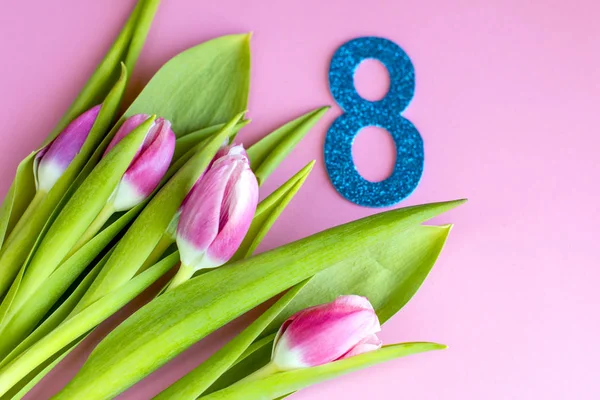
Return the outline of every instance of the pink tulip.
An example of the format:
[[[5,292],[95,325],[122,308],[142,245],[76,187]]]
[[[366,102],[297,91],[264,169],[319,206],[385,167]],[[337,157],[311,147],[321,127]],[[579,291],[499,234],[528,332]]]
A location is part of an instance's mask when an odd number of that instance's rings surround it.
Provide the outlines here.
[[[258,184],[255,176],[249,166],[249,161],[242,145],[227,147],[220,150],[206,173],[195,184],[182,205],[177,230],[177,243],[180,253],[182,264],[195,270],[220,266],[229,260],[238,249],[250,226],[258,201]]]
[[[34,165],[37,189],[45,192],[49,191],[63,174],[75,157],[80,151],[90,132],[95,122],[101,107],[102,106],[98,105],[85,112],[72,121],[51,143],[38,152],[35,158]]]
[[[169,121],[159,118],[154,121],[137,153],[123,177],[111,199],[115,211],[125,211],[140,203],[151,194],[165,174],[171,162],[174,151],[176,138]],[[148,115],[138,114],[126,120],[117,132],[103,155],[105,155],[122,139],[150,117]]]
[[[277,369],[284,371],[316,366],[379,349],[382,344],[376,334],[380,329],[379,320],[370,302],[364,297],[352,295],[338,297],[334,302],[306,309],[297,313],[284,322],[275,338],[272,358],[272,362]]]

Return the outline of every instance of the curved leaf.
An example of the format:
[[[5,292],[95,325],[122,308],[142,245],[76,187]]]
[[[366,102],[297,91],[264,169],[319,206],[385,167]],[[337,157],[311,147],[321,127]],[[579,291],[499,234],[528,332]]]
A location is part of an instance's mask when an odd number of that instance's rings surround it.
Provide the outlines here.
[[[317,123],[330,107],[326,106],[312,111],[282,126],[265,137],[255,144],[250,147],[247,152],[250,159],[252,168],[260,184],[267,178],[316,123]]]
[[[376,260],[378,254],[401,244],[407,237],[402,232],[462,203],[462,200],[399,209],[375,215],[330,229],[309,237],[251,258],[242,260],[209,272],[192,279],[159,297],[140,309],[114,330],[95,348],[90,357],[76,376],[54,399],[84,398],[89,400],[102,399],[116,395],[168,361],[191,345],[240,315],[281,292],[330,267],[343,264],[354,265],[361,256],[369,251]]]
[[[0,396],[5,393],[37,367],[53,356],[118,310],[138,295],[158,279],[178,262],[179,255],[176,253],[171,255],[139,275],[109,295],[102,298],[66,321],[62,323],[61,328],[52,331],[15,359],[0,369]]]
[[[286,207],[304,183],[311,171],[314,165],[314,160],[309,163],[296,174],[270,195],[259,203],[254,217],[248,232],[239,248],[230,261],[233,262],[252,255],[264,237],[268,232],[276,220]]]
[[[303,309],[332,301],[338,296],[345,294],[354,294],[367,297],[373,305],[382,323],[402,308],[415,293],[433,266],[445,242],[451,226],[425,226],[417,225],[396,234],[398,243],[375,251],[367,251],[355,258],[352,263],[342,263],[316,274],[274,319],[265,330],[256,336],[258,344],[241,356],[239,362],[219,379],[207,392],[208,393],[230,386],[268,363],[271,357],[272,343],[275,334],[283,322],[293,314]]]
[[[199,398],[203,400],[237,400],[241,398],[245,400],[264,400],[275,399],[314,384],[335,378],[345,374],[397,358],[428,351],[445,349],[446,346],[434,343],[420,342],[404,343],[386,346],[376,351],[370,352],[316,367],[276,373],[267,377],[251,381],[241,382],[214,393]]]
[[[145,41],[160,0],[139,0],[136,6],[113,44],[78,96],[55,128],[48,136],[44,144],[48,143],[58,135],[66,126],[72,120],[93,106],[102,102],[119,75],[119,65],[123,63],[128,71],[132,72]]]

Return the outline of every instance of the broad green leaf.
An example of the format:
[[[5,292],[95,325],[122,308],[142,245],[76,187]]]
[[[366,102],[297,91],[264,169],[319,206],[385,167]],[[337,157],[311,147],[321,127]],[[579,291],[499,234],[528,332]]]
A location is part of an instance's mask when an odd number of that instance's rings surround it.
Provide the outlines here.
[[[69,122],[93,106],[102,102],[119,76],[119,65],[123,63],[130,74],[133,70],[148,33],[152,21],[156,12],[160,0],[139,0],[135,8],[115,41],[103,59],[78,96],[55,128],[46,139],[45,145],[53,139],[64,129]]]
[[[230,261],[234,262],[243,258],[249,257],[256,249],[264,237],[268,232],[278,217],[301,187],[311,171],[314,165],[314,161],[312,161],[265,199],[259,203],[254,217],[248,232],[239,248]]]
[[[78,398],[100,399],[113,397],[161,366],[191,345],[237,317],[285,290],[328,268],[343,265],[351,268],[366,253],[372,254],[372,259],[383,262],[380,256],[389,255],[394,247],[399,246],[407,239],[403,232],[441,213],[458,206],[463,201],[454,201],[399,209],[375,215],[333,228],[262,254],[227,265],[192,279],[159,297],[140,309],[114,330],[98,345],[74,379],[56,396],[54,400]]]
[[[15,359],[3,366],[0,370],[0,396],[5,393],[21,380],[43,363],[99,324],[134,298],[158,279],[178,262],[179,257],[178,253],[174,253],[134,278],[110,294],[103,297],[64,322],[60,326],[49,333]]]
[[[10,318],[22,305],[40,286],[62,261],[105,205],[107,201],[129,166],[153,121],[153,118],[149,118],[117,144],[113,150],[105,156],[69,200],[45,235],[27,266],[22,280],[15,297],[9,306],[12,311],[6,314],[4,318]]]
[[[42,199],[37,207],[30,212],[29,207],[15,229],[9,236],[4,246],[0,252],[0,295],[4,293],[13,281],[19,270],[23,265],[36,241],[52,219],[51,217],[59,208],[71,186],[85,165],[88,159],[94,152],[99,145],[115,119],[127,82],[127,70],[122,66],[121,75],[112,89],[105,98],[99,114],[85,142],[80,151],[50,191],[45,195],[38,193],[36,197],[42,196]]]
[[[213,136],[207,144],[201,149],[161,188],[136,219],[117,245],[114,252],[97,278],[76,308],[76,312],[90,304],[111,291],[129,281],[143,264],[163,235],[187,194],[197,180],[202,174],[224,141],[241,118],[243,114],[238,114],[223,128],[219,134]]]
[[[271,357],[272,341],[281,324],[293,314],[308,307],[333,301],[336,297],[346,294],[355,294],[367,297],[373,305],[382,323],[386,322],[389,318],[405,305],[418,289],[433,266],[444,244],[451,226],[428,226],[416,225],[399,233],[395,233],[397,244],[374,251],[369,249],[355,258],[352,263],[341,263],[317,274],[309,281],[258,337],[261,344],[253,347],[248,353],[240,356],[241,360],[229,371],[220,378],[207,392],[212,392],[231,385],[267,364]]]
[[[314,384],[335,378],[342,375],[387,361],[414,354],[435,350],[443,350],[446,346],[434,343],[420,342],[404,343],[386,346],[376,351],[370,352],[316,367],[276,373],[261,379],[241,382],[214,393],[199,398],[203,400],[237,400],[241,398],[245,400],[268,400],[275,399]]]
[[[247,108],[250,77],[250,34],[241,34],[220,37],[193,47],[179,54],[166,63],[154,76],[125,113],[125,117],[140,113],[153,113],[171,121],[174,131],[178,137],[200,129],[227,122]]]
[[[225,124],[219,124],[192,132],[178,138],[176,144],[173,159],[176,160],[180,158],[198,144],[209,138],[213,135],[217,133],[223,128]],[[234,135],[238,133],[242,128],[249,124],[250,120],[242,120],[231,129],[231,134]]]
[[[256,175],[259,183],[263,182],[275,169],[308,132],[321,118],[330,107],[326,106],[312,111],[284,125],[262,139],[248,149],[248,155],[250,159],[252,168]]]

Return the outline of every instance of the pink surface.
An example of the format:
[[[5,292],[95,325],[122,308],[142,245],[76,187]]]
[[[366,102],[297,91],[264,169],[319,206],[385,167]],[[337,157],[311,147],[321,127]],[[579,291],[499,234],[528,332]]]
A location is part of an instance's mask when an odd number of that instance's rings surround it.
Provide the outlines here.
[[[437,265],[415,298],[383,328],[383,342],[430,340],[449,344],[450,350],[398,360],[307,389],[293,397],[299,399],[588,399],[600,397],[597,379],[600,325],[598,317],[600,271],[597,252],[598,204],[598,112],[600,104],[599,2],[593,1],[452,0],[424,1],[358,0],[222,1],[170,0],[162,4],[132,84],[138,91],[162,63],[179,51],[217,35],[254,30],[251,111],[253,122],[241,136],[250,144],[276,126],[316,106],[333,103],[325,77],[332,54],[345,41],[364,34],[388,37],[404,47],[416,66],[417,95],[405,115],[417,126],[425,141],[426,165],[421,185],[403,205],[465,197],[471,202],[434,222],[457,224]],[[85,81],[123,22],[134,1],[3,1],[0,28],[0,117],[3,121],[0,194],[6,193],[15,165],[44,138]],[[343,200],[329,184],[323,165],[322,146],[327,127],[340,112],[336,105],[265,186],[267,194],[312,158],[318,165],[300,193],[267,237],[263,250],[375,212]],[[206,354],[206,346],[197,346],[118,398],[147,399],[197,364]],[[383,178],[394,157],[385,134],[362,135],[355,151],[359,166],[368,178]],[[90,340],[33,391],[29,399],[45,399],[64,384],[94,345]],[[381,76],[363,78],[381,84]]]

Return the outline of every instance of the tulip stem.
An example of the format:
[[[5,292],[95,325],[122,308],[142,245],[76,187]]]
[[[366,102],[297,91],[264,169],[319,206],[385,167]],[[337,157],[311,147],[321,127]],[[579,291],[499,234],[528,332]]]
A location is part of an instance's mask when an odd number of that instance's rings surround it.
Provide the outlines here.
[[[161,294],[169,291],[173,289],[183,283],[189,280],[193,275],[195,271],[194,268],[187,266],[182,263],[179,268],[177,272],[173,277],[165,289]]]
[[[112,203],[107,203],[92,222],[64,259],[65,260],[71,256],[81,248],[99,232],[108,220],[114,213],[115,211]]]
[[[273,362],[269,362],[269,363],[237,382],[235,383],[249,382],[265,378],[281,371]]]

